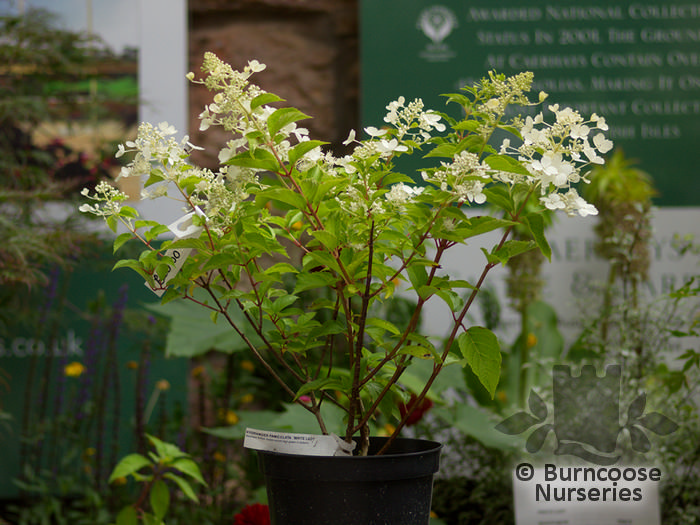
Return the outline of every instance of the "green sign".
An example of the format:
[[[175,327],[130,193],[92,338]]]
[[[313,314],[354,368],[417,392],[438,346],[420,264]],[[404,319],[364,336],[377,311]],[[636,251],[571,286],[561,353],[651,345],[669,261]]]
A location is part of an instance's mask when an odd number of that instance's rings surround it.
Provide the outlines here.
[[[13,322],[0,329],[0,476],[0,500],[14,498],[21,494],[38,497],[27,488],[49,482],[50,490],[58,490],[60,480],[65,490],[79,492],[79,487],[87,484],[101,491],[117,459],[140,448],[146,432],[174,441],[180,431],[187,404],[187,360],[164,358],[166,321],[153,316],[143,305],[160,302],[135,272],[123,270],[111,271],[114,259],[110,248],[103,252],[86,255],[74,271],[53,273],[46,288],[27,291],[12,315]]]
[[[491,69],[507,75],[529,70],[535,74],[535,92],[546,91],[553,102],[574,107],[587,117],[593,112],[605,117],[610,127],[608,135],[627,157],[639,160],[639,167],[652,175],[660,194],[657,204],[673,206],[700,206],[700,148],[696,145],[700,137],[700,5],[696,2],[659,0],[643,2],[630,1],[506,0],[493,1],[481,0],[364,0],[361,7],[362,125],[381,125],[387,103],[403,95],[407,100],[422,96],[426,107],[445,112],[444,99],[436,94],[458,92],[459,88],[486,76]]]

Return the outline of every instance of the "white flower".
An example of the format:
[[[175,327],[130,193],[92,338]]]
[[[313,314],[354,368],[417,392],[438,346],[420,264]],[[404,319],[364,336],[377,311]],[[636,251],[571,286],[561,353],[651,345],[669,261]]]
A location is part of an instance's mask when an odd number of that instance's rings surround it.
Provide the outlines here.
[[[594,206],[580,197],[575,189],[571,188],[565,194],[554,193],[541,197],[540,200],[548,209],[553,210],[563,209],[569,216],[573,216],[577,214],[583,217],[590,215],[597,215],[598,211]]]
[[[388,130],[384,129],[377,129],[376,127],[370,126],[365,128],[364,127],[364,131],[370,136],[373,137],[380,137],[386,134]]]
[[[548,151],[542,155],[541,159],[532,161],[528,166],[530,172],[535,176],[540,178],[542,186],[544,192],[546,188],[550,183],[558,187],[563,187],[570,181],[570,177],[575,173],[575,169],[572,164],[564,160],[562,154]]]
[[[260,72],[266,69],[266,65],[254,59],[248,62],[248,68],[249,68],[251,72],[255,73]]]
[[[162,122],[158,124],[158,128],[161,134],[164,136],[174,135],[177,131],[175,127],[171,125],[170,125],[166,122]]]
[[[589,135],[590,129],[585,125],[581,123],[576,123],[571,126],[570,133],[570,137],[573,139],[583,139]]]
[[[604,154],[611,150],[613,146],[613,142],[605,138],[605,136],[601,133],[599,133],[593,137],[593,142],[599,152]]]
[[[591,121],[596,124],[597,128],[602,130],[604,131],[608,130],[608,126],[604,117],[601,117],[594,113],[591,116]]]
[[[442,116],[430,110],[426,112],[422,112],[419,118],[419,124],[422,129],[429,131],[433,128],[439,132],[443,132],[446,128],[446,127],[443,123],[439,122]]]
[[[347,138],[342,144],[347,146],[348,145],[355,141],[356,137],[356,133],[354,129],[351,129]]]
[[[415,196],[420,195],[424,189],[423,187],[412,187],[402,183],[398,183],[393,185],[385,197],[388,202],[396,205],[405,203],[411,200]]]
[[[396,152],[403,152],[408,151],[407,146],[401,145],[395,137],[389,140],[382,139],[377,146],[377,150],[381,153],[386,153],[388,154]]]

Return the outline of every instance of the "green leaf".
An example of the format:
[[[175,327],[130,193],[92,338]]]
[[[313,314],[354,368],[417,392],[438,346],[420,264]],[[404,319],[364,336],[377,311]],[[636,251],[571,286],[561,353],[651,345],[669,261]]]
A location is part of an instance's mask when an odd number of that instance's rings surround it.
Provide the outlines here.
[[[478,327],[472,327],[458,336],[458,344],[460,349],[468,364],[476,376],[488,392],[493,399],[500,375],[501,360],[500,345],[495,334],[486,328]]]
[[[150,491],[150,503],[154,514],[158,520],[163,520],[167,512],[170,501],[170,496],[169,491],[165,483],[161,480],[156,480],[153,484]]]
[[[116,253],[125,243],[129,241],[133,238],[133,234],[126,232],[128,233],[123,233],[118,236],[114,241],[113,246],[113,253]]]
[[[309,116],[294,108],[288,107],[286,108],[281,108],[274,111],[268,118],[268,129],[270,133],[270,136],[274,138],[275,136],[281,129],[290,124],[297,121],[310,118]]]
[[[241,167],[246,167],[260,170],[276,172],[280,169],[280,164],[271,152],[261,148],[257,148],[256,150],[244,151],[225,162],[226,165],[233,165]]]
[[[332,377],[324,377],[304,384],[297,392],[295,396],[295,400],[301,396],[310,392],[322,390],[337,390],[344,391],[345,386],[341,379]]]
[[[197,503],[199,502],[198,498],[189,482],[181,477],[175,474],[169,472],[165,474],[164,473],[164,477],[171,480],[177,484],[179,488],[183,493],[187,497],[194,502]]]
[[[490,253],[489,253],[484,250],[490,263],[500,263],[505,265],[511,258],[515,256],[533,249],[536,245],[533,241],[509,240],[504,243],[502,247]]]
[[[167,333],[165,353],[168,357],[192,357],[216,350],[230,354],[248,347],[228,322],[212,323],[207,309],[189,301],[173,301],[166,304],[151,303],[144,305],[147,309],[157,314],[170,318],[170,328]],[[231,308],[228,313],[229,316],[251,341],[257,344],[259,339],[251,325],[247,321],[239,308]],[[196,297],[203,300],[204,294],[197,294]]]
[[[307,153],[312,150],[318,147],[330,143],[317,140],[310,140],[301,142],[289,150],[289,163],[293,166],[301,158]]]
[[[367,318],[367,325],[376,327],[388,332],[394,335],[399,335],[401,332],[394,324],[387,320],[375,317]]]
[[[139,454],[134,453],[128,455],[121,459],[114,469],[108,481],[110,483],[119,478],[124,478],[135,473],[142,468],[151,466],[152,462],[147,458]]]
[[[276,187],[278,188],[271,188],[263,192],[259,192],[259,196],[266,197],[289,205],[296,209],[303,210],[307,208],[307,204],[306,201],[302,195],[292,190]]]
[[[172,462],[171,467],[189,476],[197,481],[203,485],[207,485],[196,462],[190,458],[185,457],[181,457]]]
[[[407,273],[410,281],[414,289],[417,291],[421,288],[427,283],[428,279],[428,274],[424,265],[416,264],[411,264],[407,269]]]
[[[532,235],[538,247],[543,255],[551,262],[552,250],[545,236],[545,226],[544,219],[541,214],[530,214],[523,217],[523,221]]]
[[[138,523],[137,514],[135,508],[130,505],[121,510],[118,514],[116,518],[116,525],[137,525]]]
[[[165,442],[147,433],[146,436],[151,443],[155,448],[158,456],[161,461],[168,464],[177,458],[187,456],[186,454],[179,449],[176,445]]]
[[[524,175],[529,175],[528,170],[524,167],[520,161],[508,155],[503,155],[495,154],[487,157],[484,161],[488,166],[495,170],[509,172]]]
[[[311,231],[311,233],[327,250],[331,251],[338,247],[339,240],[334,234],[324,230]]]
[[[250,104],[251,112],[263,105],[269,104],[275,102],[283,101],[284,99],[272,93],[263,93],[253,98]]]
[[[326,287],[334,285],[338,278],[327,272],[303,272],[298,274],[297,281],[294,290],[295,294],[306,290]]]

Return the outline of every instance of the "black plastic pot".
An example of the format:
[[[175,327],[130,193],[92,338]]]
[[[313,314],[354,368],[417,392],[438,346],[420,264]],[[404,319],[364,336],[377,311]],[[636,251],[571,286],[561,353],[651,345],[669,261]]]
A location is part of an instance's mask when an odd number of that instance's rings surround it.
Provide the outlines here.
[[[260,468],[265,477],[272,525],[428,525],[434,475],[439,469],[439,461],[442,445],[437,442],[413,439],[396,439],[387,453],[379,456],[375,455],[388,438],[371,438],[369,455],[361,457],[304,456],[263,451],[258,452]]]

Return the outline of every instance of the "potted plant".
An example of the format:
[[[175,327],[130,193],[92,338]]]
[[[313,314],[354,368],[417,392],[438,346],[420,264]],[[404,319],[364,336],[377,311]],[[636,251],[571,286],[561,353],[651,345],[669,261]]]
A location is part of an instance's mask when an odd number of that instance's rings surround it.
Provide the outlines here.
[[[330,433],[323,416],[324,405],[333,405],[344,413],[345,428],[340,441],[357,444],[353,457],[325,458],[336,472],[339,462],[378,456],[396,458],[392,446],[423,459],[430,451],[428,484],[437,468],[438,445],[397,445],[399,432],[431,394],[431,387],[446,366],[468,366],[492,396],[499,378],[501,357],[497,337],[484,327],[470,326],[468,314],[490,271],[518,254],[535,248],[550,257],[542,216],[543,209],[560,209],[571,215],[596,214],[595,208],[580,197],[572,185],[586,179],[582,171],[591,164],[603,164],[602,155],[613,146],[600,131],[607,129],[604,119],[594,114],[588,121],[572,109],[549,106],[554,121],[549,125],[541,113],[523,118],[511,110],[544,102],[543,92],[534,103],[528,97],[534,75],[525,72],[509,78],[494,73],[473,86],[445,98],[463,111],[461,119],[424,108],[421,99],[408,102],[402,97],[388,104],[383,128],[367,127],[362,141],[352,131],[345,144],[353,148],[350,154],[339,158],[323,148],[327,143],[312,139],[298,123],[309,117],[249,81],[266,67],[254,60],[238,72],[210,52],[204,56],[202,80],[187,77],[213,91],[213,100],[200,115],[201,130],[218,125],[232,135],[219,151],[220,168],[216,172],[189,164],[188,157],[195,145],[172,138],[176,131],[166,124],[141,124],[137,139],[119,147],[118,156],[134,153],[133,160],[122,169],[121,177],[144,177],[147,198],[181,200],[188,215],[170,225],[139,217],[135,209],[125,204],[126,196],[105,181],[84,194],[90,199],[80,210],[104,217],[116,236],[115,250],[134,237],[145,245],[139,259],[121,259],[114,267],[128,267],[140,273],[165,302],[183,298],[209,310],[214,321],[228,323],[274,380],[317,420],[321,434]],[[440,266],[448,250],[486,234],[499,235],[492,249],[483,249],[484,265],[476,282],[453,279]],[[442,342],[421,331],[420,318],[427,303],[442,300],[451,311],[452,329]],[[412,297],[416,305],[404,323],[389,321],[381,306],[398,294]],[[425,162],[420,185],[395,168],[395,158],[415,155]],[[370,438],[370,426],[378,416],[394,421],[395,431],[381,442]],[[422,382],[410,373],[413,364],[420,361],[430,363],[430,374]],[[405,523],[407,518],[363,516],[357,523]],[[294,499],[311,491],[308,481],[295,483],[299,490]],[[497,148],[491,145],[495,132],[510,135]],[[515,225],[522,225],[527,236],[509,240]],[[427,522],[427,511],[417,511],[409,523]],[[271,495],[273,522],[286,523],[276,507]],[[337,524],[346,511],[335,506]],[[375,490],[368,499],[383,505]],[[171,240],[155,242],[171,229]],[[303,523],[324,523],[307,517]]]

